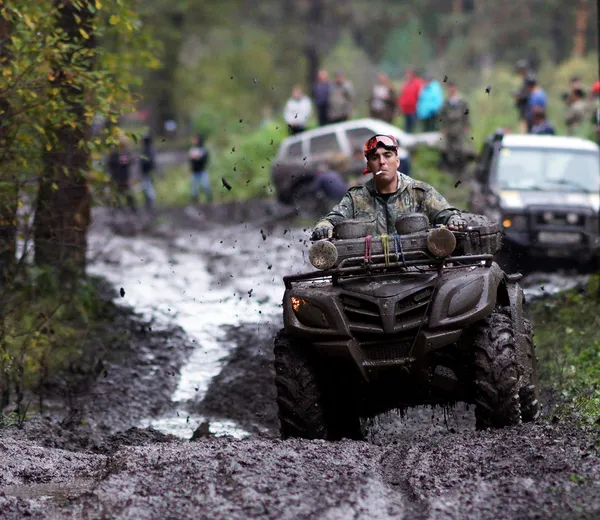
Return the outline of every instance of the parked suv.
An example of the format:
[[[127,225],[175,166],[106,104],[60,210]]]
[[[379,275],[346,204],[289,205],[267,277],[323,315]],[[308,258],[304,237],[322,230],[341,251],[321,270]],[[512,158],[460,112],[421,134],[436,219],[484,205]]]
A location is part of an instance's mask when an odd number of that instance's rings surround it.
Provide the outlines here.
[[[345,158],[347,166],[344,173],[347,178],[360,175],[365,167],[365,163],[362,152],[365,141],[376,134],[392,135],[397,138],[400,148],[398,152],[401,160],[401,172],[409,174],[410,165],[409,152],[419,144],[431,146],[439,144],[439,133],[409,134],[388,123],[374,119],[366,118],[327,125],[292,136],[283,141],[273,161],[272,176],[279,201],[286,204],[293,204],[295,200],[309,194],[305,191],[314,178],[317,165],[335,155]]]
[[[491,219],[502,223],[504,234],[501,263],[508,270],[521,268],[526,260],[546,258],[568,258],[580,264],[587,264],[598,255],[600,246],[598,225],[600,177],[599,147],[591,141],[574,137],[505,134],[498,131],[487,139],[483,146],[474,174],[470,199],[470,211],[483,214]]]

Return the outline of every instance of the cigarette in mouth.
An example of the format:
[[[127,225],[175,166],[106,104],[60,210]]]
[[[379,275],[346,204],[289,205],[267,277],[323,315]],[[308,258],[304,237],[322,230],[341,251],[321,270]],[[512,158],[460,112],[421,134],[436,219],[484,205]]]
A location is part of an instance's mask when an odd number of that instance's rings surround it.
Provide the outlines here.
[[[376,171],[375,175],[379,175],[383,172],[381,170],[377,172]]]

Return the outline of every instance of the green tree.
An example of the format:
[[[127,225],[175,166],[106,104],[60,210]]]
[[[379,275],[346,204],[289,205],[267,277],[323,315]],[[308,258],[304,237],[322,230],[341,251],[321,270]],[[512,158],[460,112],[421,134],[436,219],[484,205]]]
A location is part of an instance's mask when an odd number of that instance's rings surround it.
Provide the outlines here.
[[[62,111],[59,120],[49,120],[46,132],[53,134],[53,143],[43,152],[44,170],[40,177],[34,226],[36,264],[54,266],[67,278],[80,277],[85,273],[87,245],[87,231],[90,215],[90,193],[86,177],[90,164],[90,150],[86,143],[89,138],[90,116],[86,117],[86,98],[89,86],[87,80],[94,67],[96,42],[94,21],[96,9],[91,0],[67,2],[63,0],[55,0],[54,5],[57,15],[55,44],[57,51],[53,55],[49,64],[49,99],[55,101]]]

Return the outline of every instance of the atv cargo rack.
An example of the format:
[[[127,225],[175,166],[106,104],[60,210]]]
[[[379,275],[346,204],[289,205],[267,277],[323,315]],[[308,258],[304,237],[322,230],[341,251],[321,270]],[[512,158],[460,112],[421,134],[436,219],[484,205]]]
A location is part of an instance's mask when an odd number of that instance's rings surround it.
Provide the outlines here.
[[[490,266],[494,256],[489,254],[451,256],[443,258],[436,258],[421,251],[409,251],[404,253],[404,259],[390,261],[389,257],[395,255],[388,255],[388,262],[384,261],[387,255],[381,254],[372,255],[368,261],[363,257],[346,258],[333,268],[292,275],[284,276],[283,280],[286,288],[290,289],[293,283],[324,278],[332,278],[333,284],[340,278],[367,276],[373,274],[385,274],[411,267],[423,271],[436,270],[442,267],[449,269],[456,267],[460,267],[481,265]],[[460,264],[453,266],[447,264]]]

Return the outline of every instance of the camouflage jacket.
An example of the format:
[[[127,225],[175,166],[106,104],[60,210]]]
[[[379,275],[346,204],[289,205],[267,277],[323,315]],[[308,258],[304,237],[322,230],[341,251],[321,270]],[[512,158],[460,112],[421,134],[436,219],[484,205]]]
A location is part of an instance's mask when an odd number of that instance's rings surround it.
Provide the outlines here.
[[[432,224],[445,224],[450,216],[460,212],[451,206],[433,187],[423,182],[418,181],[398,172],[399,182],[398,190],[392,194],[387,201],[378,193],[373,179],[368,180],[364,185],[352,187],[348,190],[340,202],[322,219],[317,223],[315,227],[332,227],[339,222],[349,219],[376,220],[376,235],[395,233],[395,221],[402,214],[418,212],[426,214]]]

